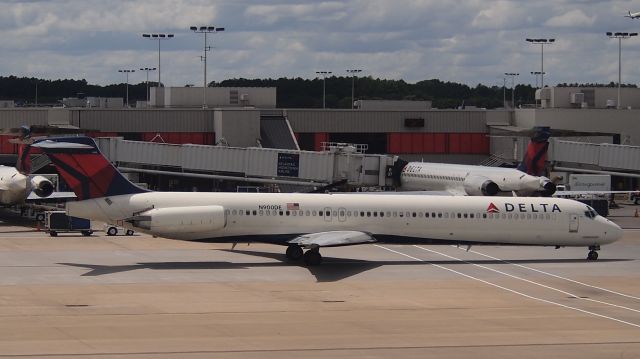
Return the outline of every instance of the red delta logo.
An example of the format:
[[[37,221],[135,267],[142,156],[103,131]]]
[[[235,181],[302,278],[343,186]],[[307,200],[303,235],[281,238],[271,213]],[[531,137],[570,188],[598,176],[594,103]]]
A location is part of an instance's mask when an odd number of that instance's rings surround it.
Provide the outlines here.
[[[498,208],[492,203],[490,203],[487,209],[487,213],[498,213],[500,212]]]

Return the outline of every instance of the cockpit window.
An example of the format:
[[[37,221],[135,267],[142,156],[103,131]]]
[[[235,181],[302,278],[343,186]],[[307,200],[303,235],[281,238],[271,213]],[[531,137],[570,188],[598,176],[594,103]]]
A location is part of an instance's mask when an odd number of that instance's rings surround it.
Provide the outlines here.
[[[585,211],[585,216],[592,219],[598,216],[597,212],[591,207],[589,206],[587,206],[587,211]]]

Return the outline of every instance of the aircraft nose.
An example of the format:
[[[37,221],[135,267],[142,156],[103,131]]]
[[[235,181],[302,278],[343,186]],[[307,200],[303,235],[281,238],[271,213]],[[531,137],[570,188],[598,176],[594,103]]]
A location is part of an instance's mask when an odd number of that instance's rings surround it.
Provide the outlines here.
[[[12,177],[12,181],[10,182],[9,183],[10,188],[15,191],[26,191],[29,186],[28,185],[30,184],[27,176],[17,173]]]
[[[624,233],[623,229],[619,226],[613,222],[607,219],[604,219],[608,222],[607,225],[605,239],[610,243],[618,240],[621,239]]]

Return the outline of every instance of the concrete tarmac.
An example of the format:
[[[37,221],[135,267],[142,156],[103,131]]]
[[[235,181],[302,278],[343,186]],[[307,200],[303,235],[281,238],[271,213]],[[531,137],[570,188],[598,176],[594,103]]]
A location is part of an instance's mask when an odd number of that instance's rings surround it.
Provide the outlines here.
[[[149,358],[326,358],[422,358],[426,357],[469,358],[529,358],[552,357],[577,358],[640,358],[640,231],[628,229],[623,240],[602,248],[598,262],[586,261],[587,248],[554,248],[477,246],[468,250],[451,246],[404,246],[370,245],[322,249],[325,260],[321,266],[310,268],[284,261],[284,247],[240,244],[232,251],[229,245],[182,242],[140,235],[108,237],[100,232],[90,238],[68,233],[55,238],[27,227],[4,224],[0,226],[0,357]],[[626,206],[610,217],[630,228],[640,227],[640,218],[632,217],[634,206]]]

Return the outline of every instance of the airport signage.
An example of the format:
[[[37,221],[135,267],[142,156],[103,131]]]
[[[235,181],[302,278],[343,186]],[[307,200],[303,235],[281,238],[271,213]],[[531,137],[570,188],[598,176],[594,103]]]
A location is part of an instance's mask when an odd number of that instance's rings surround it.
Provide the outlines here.
[[[299,177],[299,154],[289,153],[278,153],[277,174],[278,176],[293,177]]]

